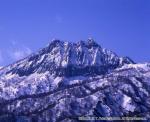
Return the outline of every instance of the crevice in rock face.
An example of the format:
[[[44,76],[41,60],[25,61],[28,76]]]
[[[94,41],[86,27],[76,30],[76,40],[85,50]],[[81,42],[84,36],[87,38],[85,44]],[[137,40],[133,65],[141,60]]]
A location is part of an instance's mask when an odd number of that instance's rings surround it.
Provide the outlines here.
[[[81,67],[81,68],[71,65],[70,65],[65,68],[61,67],[56,69],[56,76],[63,76],[68,77],[81,76],[79,75],[86,76],[90,76],[99,75],[103,75],[107,73],[107,69],[106,66],[91,66]]]

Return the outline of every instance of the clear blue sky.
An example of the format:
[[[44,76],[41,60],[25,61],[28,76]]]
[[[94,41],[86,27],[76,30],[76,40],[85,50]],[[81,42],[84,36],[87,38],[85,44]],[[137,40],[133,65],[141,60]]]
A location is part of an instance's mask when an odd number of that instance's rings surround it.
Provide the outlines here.
[[[121,56],[129,56],[134,60],[138,62],[143,62],[150,61],[150,0],[0,0],[0,67],[11,63],[47,45],[51,39],[56,38],[73,42],[81,40],[87,40],[88,37],[92,37],[100,44],[104,47],[109,49],[115,52]]]

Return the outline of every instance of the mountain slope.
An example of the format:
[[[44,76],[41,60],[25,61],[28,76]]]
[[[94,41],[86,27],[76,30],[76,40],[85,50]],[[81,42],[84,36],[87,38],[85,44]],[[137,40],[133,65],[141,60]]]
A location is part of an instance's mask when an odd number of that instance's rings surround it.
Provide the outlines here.
[[[25,120],[29,121],[60,122],[58,121],[69,122],[74,122],[79,121],[78,117],[84,116],[101,117],[115,117],[136,116],[150,118],[150,64],[147,63],[143,64],[135,64],[131,59],[126,57],[124,58],[118,56],[114,53],[108,50],[103,48],[91,39],[90,38],[87,42],[81,41],[77,43],[70,43],[57,40],[52,41],[47,47],[42,49],[38,52],[29,56],[26,58],[4,68],[0,72],[0,106],[1,108],[0,113],[1,117],[0,121],[7,120],[20,121],[24,122]]]

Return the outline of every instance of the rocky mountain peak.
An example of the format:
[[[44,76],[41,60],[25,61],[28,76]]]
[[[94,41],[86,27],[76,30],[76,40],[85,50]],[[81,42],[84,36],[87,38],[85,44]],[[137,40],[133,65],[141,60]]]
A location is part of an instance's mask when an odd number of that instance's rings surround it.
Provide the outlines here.
[[[20,61],[15,64],[9,66],[4,69],[6,69],[6,73],[8,73],[12,72],[13,75],[14,73],[19,74],[19,76],[28,75],[29,75],[36,72],[41,73],[43,73],[47,71],[51,74],[62,76],[62,75],[67,76],[72,76],[85,75],[104,74],[108,71],[112,70],[125,64],[132,64],[133,62],[132,60],[128,58],[124,58],[120,57],[113,52],[106,49],[101,48],[101,46],[92,39],[90,38],[86,41],[80,41],[76,43],[67,42],[56,39],[52,40],[49,45],[45,48],[41,49],[39,52],[35,53]]]

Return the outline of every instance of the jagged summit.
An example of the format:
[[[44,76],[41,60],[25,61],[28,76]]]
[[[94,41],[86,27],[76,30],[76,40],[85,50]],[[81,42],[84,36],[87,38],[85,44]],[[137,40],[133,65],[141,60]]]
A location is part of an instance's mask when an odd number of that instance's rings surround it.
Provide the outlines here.
[[[73,46],[80,47],[78,46],[90,48],[94,47],[92,48],[96,47],[100,47],[98,48],[102,47],[97,43],[95,43],[97,42],[93,40],[95,39],[90,38],[89,37],[87,41],[85,41],[81,40],[75,43],[75,42],[62,41],[58,39],[54,39],[51,41],[49,42],[51,43],[49,43],[47,48],[51,49],[59,46],[61,47],[68,46],[72,46],[75,47]]]
[[[62,76],[62,75],[67,76],[88,75],[100,74],[104,74],[108,71],[112,70],[125,64],[135,63],[130,59],[131,58],[117,56],[114,52],[104,49],[97,43],[92,39],[90,38],[86,41],[80,41],[76,43],[67,42],[56,39],[51,41],[48,46],[40,50],[39,52],[32,54],[26,58],[16,63],[5,68],[5,70],[6,74],[10,73],[14,74],[18,74],[20,76],[27,76],[31,74],[36,72],[38,73],[42,73],[47,71],[51,73],[50,74]]]
[[[100,47],[100,45],[97,45],[99,44],[95,42],[97,41],[93,41],[95,40],[91,38],[88,38],[88,42],[87,42],[90,47]]]

